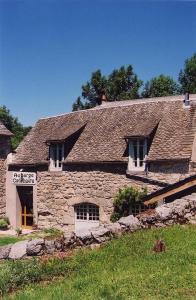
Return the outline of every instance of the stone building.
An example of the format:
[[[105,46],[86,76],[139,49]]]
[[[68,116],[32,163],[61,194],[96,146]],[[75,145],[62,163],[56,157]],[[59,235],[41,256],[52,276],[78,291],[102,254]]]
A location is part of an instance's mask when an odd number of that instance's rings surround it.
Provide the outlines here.
[[[196,173],[196,95],[190,95],[189,99],[184,100],[184,96],[175,96],[126,101],[111,102],[103,101],[101,105],[88,110],[74,112],[58,116],[40,119],[18,147],[15,154],[9,155],[6,189],[6,212],[14,228],[18,226],[29,227],[34,223],[41,227],[55,227],[70,230],[90,227],[109,222],[111,213],[113,209],[113,198],[120,188],[127,186],[147,187],[149,193]]]
[[[7,155],[11,152],[11,148],[10,139],[13,134],[0,122],[0,217],[5,215],[6,209],[6,201],[5,196],[6,192],[5,188],[6,178],[6,163]]]

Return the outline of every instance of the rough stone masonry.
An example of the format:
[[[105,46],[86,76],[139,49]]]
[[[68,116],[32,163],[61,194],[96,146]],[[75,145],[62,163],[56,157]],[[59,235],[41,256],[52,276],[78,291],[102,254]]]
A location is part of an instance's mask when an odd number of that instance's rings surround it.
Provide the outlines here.
[[[0,247],[0,259],[20,259],[32,256],[40,256],[46,254],[52,254],[56,252],[64,252],[74,248],[89,247],[93,249],[105,243],[115,236],[118,236],[127,232],[135,232],[135,231],[153,227],[163,227],[178,224],[191,223],[196,225],[196,193],[175,201],[171,203],[163,205],[149,212],[143,213],[135,217],[132,214],[127,217],[123,217],[114,223],[87,230],[83,230],[77,233],[73,232],[68,235],[66,234],[62,235],[62,237],[51,240],[41,238],[32,240],[26,240],[18,242],[12,245],[4,246]]]

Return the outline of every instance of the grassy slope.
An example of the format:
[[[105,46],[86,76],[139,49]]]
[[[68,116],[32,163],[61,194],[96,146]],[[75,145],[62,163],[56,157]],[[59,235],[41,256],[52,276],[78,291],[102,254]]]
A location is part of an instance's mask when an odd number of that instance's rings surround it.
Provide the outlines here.
[[[20,239],[18,237],[8,236],[0,236],[0,246],[3,246],[9,244],[15,243],[19,241]]]
[[[34,232],[26,235],[22,235],[18,237],[16,236],[9,236],[1,235],[1,232],[0,235],[0,246],[8,245],[9,244],[13,244],[19,241],[24,240],[31,238],[50,238],[57,237],[62,235],[62,231],[58,230],[59,229],[55,229],[51,228],[53,229],[46,229],[42,231]]]
[[[155,300],[162,299],[196,299],[196,227],[190,226],[176,226],[164,229],[157,229],[142,231],[132,234],[126,235],[118,239],[115,239],[103,248],[92,251],[82,251],[72,258],[74,260],[75,272],[71,271],[69,277],[49,284],[31,284],[8,299],[30,300],[35,299],[52,300],[61,299],[73,300],[94,299],[120,300],[135,299]],[[167,248],[165,253],[152,253],[152,247],[156,236],[161,237],[165,240]]]

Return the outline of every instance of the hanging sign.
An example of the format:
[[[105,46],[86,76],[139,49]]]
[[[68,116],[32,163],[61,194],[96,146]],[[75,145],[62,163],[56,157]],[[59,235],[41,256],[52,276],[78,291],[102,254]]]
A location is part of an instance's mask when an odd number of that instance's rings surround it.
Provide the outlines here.
[[[30,172],[13,172],[12,179],[12,183],[18,185],[32,185],[36,184],[36,173]]]

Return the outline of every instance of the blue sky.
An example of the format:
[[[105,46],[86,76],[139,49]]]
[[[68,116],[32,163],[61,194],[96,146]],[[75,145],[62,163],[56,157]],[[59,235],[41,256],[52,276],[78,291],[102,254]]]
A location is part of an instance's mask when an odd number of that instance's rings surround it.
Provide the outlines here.
[[[196,49],[196,2],[180,1],[144,1],[90,0],[71,1],[49,0],[0,0],[0,105],[5,104],[11,111],[24,125],[33,125],[39,118],[71,111],[72,103],[81,92],[81,87],[90,77],[92,72],[99,68],[106,75],[114,69],[124,65],[132,64],[135,72],[144,81],[162,73],[173,77],[177,79],[179,71],[183,66],[186,58],[192,56]]]

